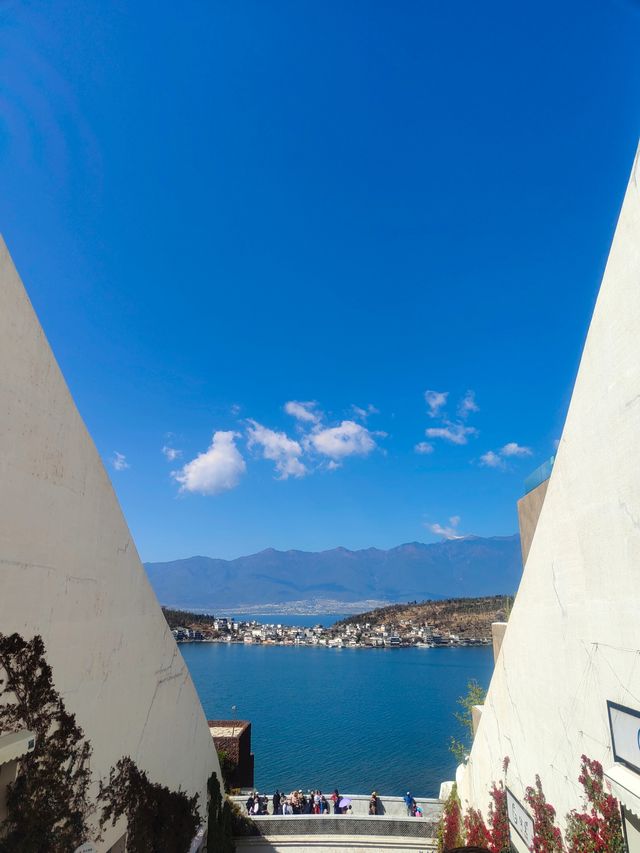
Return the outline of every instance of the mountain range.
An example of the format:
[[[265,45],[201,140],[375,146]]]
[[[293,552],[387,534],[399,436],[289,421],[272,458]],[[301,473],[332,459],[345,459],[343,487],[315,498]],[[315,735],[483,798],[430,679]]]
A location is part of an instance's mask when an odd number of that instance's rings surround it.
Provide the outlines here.
[[[228,613],[352,613],[391,603],[455,597],[470,597],[515,593],[522,570],[519,536],[485,538],[472,536],[429,544],[411,542],[386,550],[374,548],[352,551],[341,547],[320,552],[265,550],[253,555],[228,560],[199,556],[165,562],[145,563],[147,574],[161,604],[169,607]]]

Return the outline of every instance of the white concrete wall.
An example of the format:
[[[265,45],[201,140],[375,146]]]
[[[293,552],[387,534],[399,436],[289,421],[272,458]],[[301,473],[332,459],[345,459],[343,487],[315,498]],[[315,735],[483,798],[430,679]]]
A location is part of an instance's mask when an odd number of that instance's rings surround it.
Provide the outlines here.
[[[435,839],[414,838],[382,836],[367,836],[355,832],[349,835],[279,836],[264,838],[246,838],[236,839],[236,853],[308,853],[312,851],[316,853],[356,853],[369,850],[373,853],[382,853],[387,850],[396,853],[424,853],[438,848]]]
[[[0,632],[18,632],[26,638],[42,634],[56,685],[93,745],[92,770],[97,781],[122,755],[130,755],[153,781],[200,795],[202,807],[206,804],[206,778],[219,766],[206,720],[187,669],[151,589],[105,469],[77,411],[7,251],[0,238]],[[108,832],[100,849],[107,849],[120,832]]]
[[[640,709],[640,189],[640,167],[636,158],[588,336],[555,464],[466,771],[460,785],[461,799],[486,810],[490,780],[500,778],[503,756],[512,758],[507,783],[521,801],[524,789],[539,773],[548,801],[556,807],[562,824],[567,810],[580,805],[581,789],[577,780],[582,752],[606,765],[612,763],[606,699]]]

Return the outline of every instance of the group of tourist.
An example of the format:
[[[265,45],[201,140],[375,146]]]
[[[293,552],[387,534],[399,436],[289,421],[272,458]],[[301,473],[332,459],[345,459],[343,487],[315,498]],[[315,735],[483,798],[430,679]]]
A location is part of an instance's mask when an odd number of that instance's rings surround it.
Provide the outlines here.
[[[268,815],[268,796],[259,794],[257,791],[250,793],[246,803],[247,814],[251,816]]]
[[[326,815],[332,813],[338,815],[348,815],[352,813],[352,807],[350,798],[342,797],[336,788],[328,799],[320,790],[313,791],[309,790],[305,795],[302,790],[296,790],[287,795],[276,789],[272,799],[272,815],[308,815],[313,814]],[[247,814],[253,816],[268,815],[269,796],[253,792],[249,796],[246,803]],[[407,815],[414,817],[423,817],[423,812],[409,791],[403,798],[407,809]],[[368,815],[375,815],[379,814],[379,799],[375,790],[369,800]]]
[[[305,795],[302,790],[294,791],[287,795],[277,790],[273,793],[272,804],[272,815],[330,814],[351,814],[351,802],[341,798],[337,788],[328,799],[320,790],[313,791],[309,790]],[[268,796],[253,792],[249,796],[246,802],[247,815],[269,815],[268,807],[269,801]]]

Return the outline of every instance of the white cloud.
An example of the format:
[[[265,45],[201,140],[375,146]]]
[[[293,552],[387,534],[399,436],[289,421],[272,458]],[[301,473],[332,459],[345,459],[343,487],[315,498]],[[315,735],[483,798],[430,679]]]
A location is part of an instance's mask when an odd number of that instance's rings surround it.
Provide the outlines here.
[[[428,438],[440,438],[457,445],[466,445],[470,436],[478,434],[475,428],[466,426],[460,423],[455,423],[445,422],[446,425],[442,427],[429,428],[424,432]]]
[[[370,403],[366,408],[362,408],[358,406],[352,404],[352,409],[354,416],[365,422],[370,415],[379,414],[379,410]]]
[[[428,415],[433,418],[439,416],[441,408],[446,404],[449,392],[439,392],[432,390],[427,390],[424,395],[425,396],[425,400],[428,406]]]
[[[116,471],[122,471],[130,468],[130,466],[126,459],[125,455],[115,450],[113,456],[111,460],[111,464]]]
[[[334,460],[340,460],[349,456],[368,456],[377,446],[373,436],[383,436],[387,434],[380,432],[372,432],[362,425],[350,420],[343,420],[339,426],[322,429],[317,429],[306,437],[305,442],[307,446]]]
[[[500,451],[500,455],[507,457],[526,457],[532,455],[532,450],[528,447],[519,445],[515,442],[511,442],[504,445]]]
[[[414,448],[415,452],[423,455],[433,453],[434,449],[433,445],[427,442],[421,442],[416,444]]]
[[[427,529],[434,534],[450,540],[464,538],[464,535],[457,529],[461,520],[459,516],[454,516],[449,519],[449,524],[444,526],[438,523],[429,523],[425,524]]]
[[[263,458],[273,461],[278,473],[278,479],[286,479],[290,477],[301,477],[308,473],[306,466],[299,459],[303,451],[301,446],[297,441],[290,439],[284,432],[277,432],[267,428],[255,421],[249,420],[251,425],[247,431],[250,448],[257,445],[261,446]]]
[[[233,416],[236,417],[241,413],[242,408],[239,404],[235,403],[230,406],[230,411]]]
[[[426,390],[425,397],[428,407],[428,415],[432,418],[437,418],[441,421],[439,426],[426,429],[425,434],[427,438],[444,440],[456,445],[467,445],[470,437],[478,434],[477,428],[465,425],[466,418],[473,412],[478,412],[479,408],[475,400],[475,392],[469,389],[460,401],[457,409],[458,417],[457,421],[451,421],[444,410],[450,392],[440,392],[432,390]],[[431,452],[434,448],[427,442],[422,442],[414,447],[417,452]]]
[[[469,390],[459,404],[458,409],[458,413],[460,417],[465,418],[471,413],[480,411],[475,399],[475,391]]]
[[[506,458],[518,458],[527,457],[532,455],[532,451],[529,447],[521,446],[515,442],[511,442],[506,444],[496,452],[492,450],[488,451],[480,457],[479,464],[484,467],[489,467],[498,469],[507,470]]]
[[[300,421],[305,423],[316,424],[320,422],[322,414],[316,411],[317,403],[313,401],[302,402],[298,401],[290,401],[285,404],[284,408],[285,412]]]
[[[235,443],[235,439],[239,437],[235,431],[216,431],[213,435],[211,444],[206,452],[198,454],[194,459],[184,465],[180,470],[172,472],[172,476],[180,485],[180,491],[211,495],[235,488],[246,470],[246,464]]]
[[[505,466],[504,460],[500,456],[500,455],[491,450],[480,456],[480,465],[484,467],[500,468],[504,468]]]
[[[166,445],[163,446],[161,451],[168,461],[174,461],[182,455],[182,451],[178,449]]]

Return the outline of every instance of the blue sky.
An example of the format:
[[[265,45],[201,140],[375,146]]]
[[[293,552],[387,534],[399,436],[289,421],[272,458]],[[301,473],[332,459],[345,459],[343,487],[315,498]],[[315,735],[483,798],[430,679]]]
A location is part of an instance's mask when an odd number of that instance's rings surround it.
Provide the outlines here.
[[[554,453],[640,130],[640,4],[624,0],[565,2],[313,2],[274,0],[166,3],[58,2],[53,4],[4,2],[0,9],[0,226],[85,421],[107,465],[143,560],[169,559],[196,554],[231,557],[265,548],[385,547],[452,534],[502,535],[516,531],[516,505],[525,475]]]

